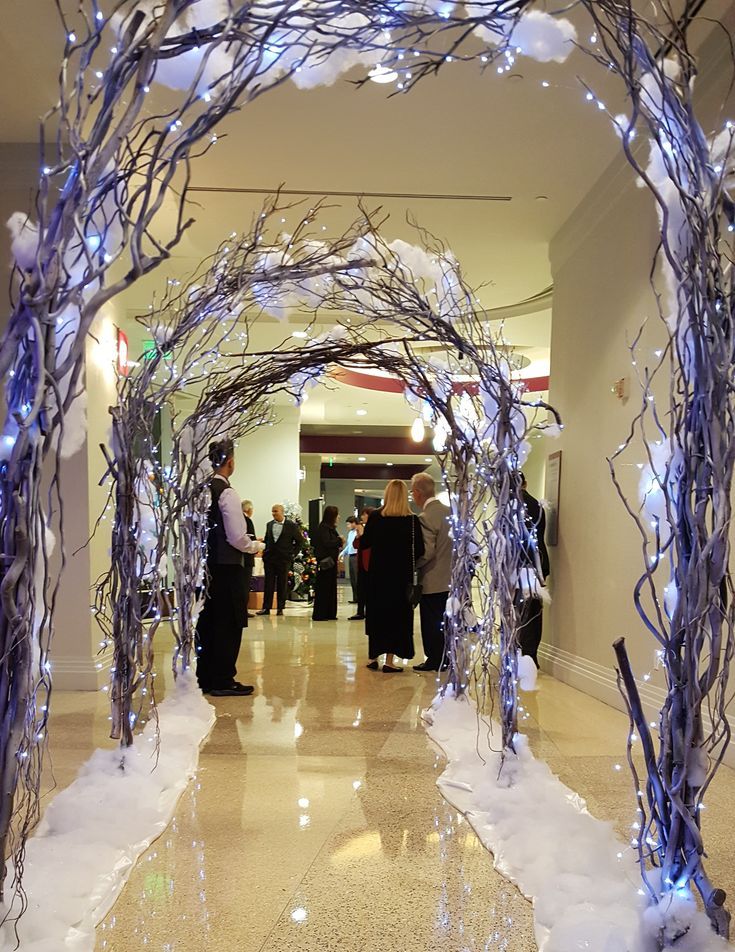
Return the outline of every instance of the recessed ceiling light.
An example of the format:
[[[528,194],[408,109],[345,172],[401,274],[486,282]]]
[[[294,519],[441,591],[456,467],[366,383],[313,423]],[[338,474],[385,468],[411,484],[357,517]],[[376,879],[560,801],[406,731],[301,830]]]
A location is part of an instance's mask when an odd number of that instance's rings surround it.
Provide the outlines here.
[[[294,331],[291,336],[295,338],[298,338],[303,339],[308,337],[308,334],[304,331]]]
[[[359,409],[356,411],[356,415],[360,416],[364,416],[367,415],[368,410],[364,409]]]
[[[359,456],[358,459],[359,462],[364,462],[366,461],[366,457],[362,456]]]
[[[391,83],[397,80],[398,76],[397,72],[379,64],[369,71],[368,75],[369,79],[375,83],[384,84]]]
[[[536,197],[536,201],[542,202],[549,201],[549,197],[545,195],[539,195],[537,196]]]
[[[392,467],[394,465],[393,462],[386,462],[386,465],[390,467]]]
[[[523,74],[518,73],[512,73],[507,76],[507,80],[522,81],[524,78]]]
[[[423,460],[427,463],[431,463],[432,462],[432,458],[426,458]]]

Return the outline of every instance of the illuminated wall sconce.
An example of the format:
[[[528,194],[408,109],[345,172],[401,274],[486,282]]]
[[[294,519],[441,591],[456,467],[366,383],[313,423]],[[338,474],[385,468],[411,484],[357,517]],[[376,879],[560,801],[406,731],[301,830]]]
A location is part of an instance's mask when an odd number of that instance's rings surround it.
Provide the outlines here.
[[[126,334],[117,327],[116,340],[116,348],[117,370],[120,375],[127,377],[129,373],[129,343]]]
[[[413,422],[411,429],[411,436],[413,441],[417,443],[423,442],[425,435],[425,425],[423,420],[421,417],[417,417]]]

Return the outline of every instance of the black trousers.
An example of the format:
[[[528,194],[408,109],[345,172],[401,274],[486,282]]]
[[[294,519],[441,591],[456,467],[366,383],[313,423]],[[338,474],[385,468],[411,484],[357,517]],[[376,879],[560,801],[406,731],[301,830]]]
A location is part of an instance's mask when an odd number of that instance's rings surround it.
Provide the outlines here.
[[[217,565],[210,568],[209,585],[204,605],[198,621],[196,635],[197,661],[197,678],[200,688],[205,691],[229,687],[235,679],[237,659],[241,644],[243,627],[247,627],[247,616],[245,584],[245,568],[241,565]]]
[[[358,555],[348,555],[348,567],[349,577],[352,593],[352,602],[358,602]]]
[[[427,665],[438,670],[445,659],[444,616],[449,592],[439,592],[441,593],[422,594],[419,607],[423,647]]]
[[[286,601],[288,582],[288,577],[291,566],[290,562],[275,562],[270,560],[264,563],[265,576],[264,583],[264,589],[263,610],[271,610],[275,592],[278,610],[284,610]]]
[[[316,621],[333,620],[337,618],[337,565],[332,568],[325,570],[319,570],[315,582],[315,592],[312,619]]]
[[[357,584],[357,605],[356,614],[360,616],[364,617],[366,613],[366,599],[367,573],[361,570],[358,563]]]
[[[522,655],[531,656],[537,668],[539,666],[537,654],[542,638],[542,600],[535,598],[525,598],[517,604],[518,618],[518,640]]]
[[[253,571],[253,565],[245,565],[245,578],[244,585],[246,601],[246,612],[248,609],[249,597],[251,592]]]

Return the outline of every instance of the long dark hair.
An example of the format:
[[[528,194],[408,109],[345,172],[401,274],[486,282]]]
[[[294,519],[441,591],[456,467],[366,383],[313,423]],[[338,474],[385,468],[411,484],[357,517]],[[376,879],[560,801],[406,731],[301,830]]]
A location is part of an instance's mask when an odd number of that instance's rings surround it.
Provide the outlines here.
[[[338,508],[334,506],[326,506],[323,514],[322,523],[330,526],[334,528],[336,526],[339,513]]]

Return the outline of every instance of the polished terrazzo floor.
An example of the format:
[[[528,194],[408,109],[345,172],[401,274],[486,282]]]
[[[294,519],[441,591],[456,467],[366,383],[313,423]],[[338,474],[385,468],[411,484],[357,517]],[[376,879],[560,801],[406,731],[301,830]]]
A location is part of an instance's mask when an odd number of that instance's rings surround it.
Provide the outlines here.
[[[365,670],[365,641],[359,623],[346,621],[352,607],[342,603],[339,622],[312,623],[306,609],[290,605],[285,616],[253,619],[240,654],[239,677],[258,685],[252,699],[216,699],[217,722],[201,754],[197,776],[181,800],[172,824],[141,858],[115,907],[98,929],[96,949],[117,952],[202,950],[252,952],[408,952],[503,950],[514,952],[535,950],[531,906],[492,868],[492,860],[463,819],[442,800],[434,784],[443,762],[427,741],[419,715],[435,692],[431,675],[385,675]],[[548,677],[542,677],[538,693],[524,697],[529,717],[523,724],[537,755],[545,758],[565,782],[587,798],[592,813],[614,822],[625,836],[634,813],[629,780],[613,769],[624,748],[626,725],[621,714]],[[93,747],[107,742],[103,695],[56,694],[52,748],[59,787],[68,783]],[[711,796],[708,820],[712,875],[725,889],[735,884],[729,860],[732,839],[727,817],[735,788],[735,774],[724,768]]]

